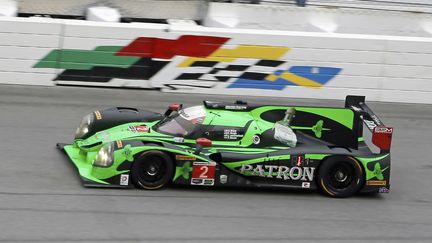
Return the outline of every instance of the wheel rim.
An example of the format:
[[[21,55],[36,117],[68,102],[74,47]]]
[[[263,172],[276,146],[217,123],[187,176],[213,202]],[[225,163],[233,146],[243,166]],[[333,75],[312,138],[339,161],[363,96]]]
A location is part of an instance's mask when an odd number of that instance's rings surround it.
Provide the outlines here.
[[[328,174],[329,182],[329,186],[333,188],[338,190],[342,190],[348,188],[352,185],[354,181],[356,176],[355,172],[355,168],[351,164],[346,162],[342,162],[335,165],[330,169]]]
[[[139,171],[139,175],[140,179],[144,181],[149,183],[153,183],[158,181],[163,178],[166,172],[166,167],[163,159],[158,156],[152,156],[148,158],[148,159],[145,163],[141,163],[140,166]]]

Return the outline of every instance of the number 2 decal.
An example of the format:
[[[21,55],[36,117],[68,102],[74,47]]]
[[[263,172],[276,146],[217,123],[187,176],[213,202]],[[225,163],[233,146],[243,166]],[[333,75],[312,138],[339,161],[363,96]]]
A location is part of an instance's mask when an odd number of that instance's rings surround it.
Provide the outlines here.
[[[210,163],[204,162],[194,162],[193,165],[191,183],[193,185],[203,185],[210,186],[214,185],[214,181],[216,169],[215,170],[216,164],[217,163],[211,162]]]
[[[202,172],[199,176],[201,178],[207,178],[207,177],[206,173],[207,174],[209,169],[208,166],[201,166],[200,169]]]

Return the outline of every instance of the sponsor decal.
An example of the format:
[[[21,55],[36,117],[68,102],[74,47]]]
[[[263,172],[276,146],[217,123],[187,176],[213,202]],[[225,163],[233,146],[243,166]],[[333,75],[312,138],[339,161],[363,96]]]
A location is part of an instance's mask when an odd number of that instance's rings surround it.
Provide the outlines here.
[[[379,193],[388,193],[391,191],[389,189],[385,187],[381,187],[380,189],[379,187]]]
[[[214,184],[214,179],[206,179],[192,178],[191,183],[191,185],[198,185],[209,186],[213,186]]]
[[[224,139],[227,140],[238,140],[239,138],[241,139],[244,135],[240,133],[240,131],[233,129],[225,129],[224,132]]]
[[[387,185],[387,181],[383,180],[370,180],[366,182],[366,185],[371,186],[385,186]]]
[[[310,188],[310,182],[302,182],[302,188]]]
[[[225,106],[225,109],[230,110],[246,110],[247,108],[247,106],[232,105],[229,105]]]
[[[393,132],[393,128],[385,127],[376,127],[374,131],[377,133],[392,134]]]
[[[149,132],[149,130],[150,130],[148,126],[142,125],[138,126],[129,126],[128,129],[129,131],[134,132]]]
[[[254,135],[252,138],[253,144],[258,145],[260,142],[260,136],[258,135]]]
[[[102,119],[102,115],[101,115],[100,111],[96,111],[94,112],[97,120],[101,120]]]
[[[129,183],[129,175],[127,174],[121,174],[120,179],[120,185],[127,186]]]
[[[175,160],[196,160],[196,157],[195,156],[191,156],[185,155],[177,154],[175,158],[177,159]]]
[[[179,143],[183,143],[184,142],[184,138],[180,137],[174,137],[173,140],[174,142]]]
[[[222,184],[226,184],[227,183],[228,177],[227,175],[220,175],[220,183]]]
[[[123,146],[123,144],[121,140],[117,140],[116,143],[118,148],[122,148]]]
[[[377,126],[374,121],[364,119],[364,123],[366,124],[369,129],[373,131],[376,126]]]
[[[192,174],[191,185],[195,185],[214,186],[215,170],[216,163],[212,162],[211,163],[203,162],[195,162],[193,163]]]
[[[371,116],[372,120],[378,125],[382,125],[382,124],[378,117],[374,114],[372,115]]]
[[[292,166],[296,166],[299,167],[303,165],[305,160],[303,155],[300,155],[296,156],[292,156],[291,159],[291,164]]]
[[[300,167],[296,166],[290,167],[286,166],[264,165],[255,165],[257,166],[249,165],[241,165],[240,173],[248,175],[257,176],[261,177],[274,178],[286,180],[294,180],[309,181],[313,181],[313,179],[315,168],[313,167]]]

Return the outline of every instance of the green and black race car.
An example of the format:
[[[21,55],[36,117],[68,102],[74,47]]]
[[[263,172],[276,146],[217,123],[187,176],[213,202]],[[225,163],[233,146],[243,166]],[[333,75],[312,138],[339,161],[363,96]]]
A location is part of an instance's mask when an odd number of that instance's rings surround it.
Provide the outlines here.
[[[63,149],[77,168],[85,186],[98,187],[122,187],[127,188],[135,186],[147,189],[158,189],[170,184],[215,187],[227,186],[236,187],[274,187],[301,188],[307,190],[318,189],[327,195],[334,197],[348,197],[360,192],[374,192],[385,193],[389,192],[390,162],[390,146],[393,129],[384,125],[365,103],[365,96],[347,96],[344,108],[287,106],[275,105],[259,105],[238,101],[232,103],[204,101],[203,105],[183,108],[181,104],[171,104],[164,115],[136,108],[117,107],[95,112],[85,116],[77,129],[73,144],[58,144],[59,149]],[[368,128],[363,131],[364,124]]]

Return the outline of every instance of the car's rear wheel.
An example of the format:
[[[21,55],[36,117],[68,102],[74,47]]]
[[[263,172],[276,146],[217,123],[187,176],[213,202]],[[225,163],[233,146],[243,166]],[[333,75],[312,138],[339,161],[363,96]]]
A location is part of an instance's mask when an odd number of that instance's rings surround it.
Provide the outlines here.
[[[323,193],[329,196],[341,198],[345,197],[349,197],[357,193],[361,189],[364,184],[364,170],[361,164],[355,159],[351,157],[345,156],[334,156],[326,159],[320,167],[318,173],[318,183],[319,187]]]
[[[131,173],[132,180],[136,186],[143,188],[143,189],[154,190],[162,188],[170,182],[173,176],[174,168],[173,162],[169,155],[163,152],[159,151],[148,151],[143,153],[138,157],[135,160],[132,166]]]

